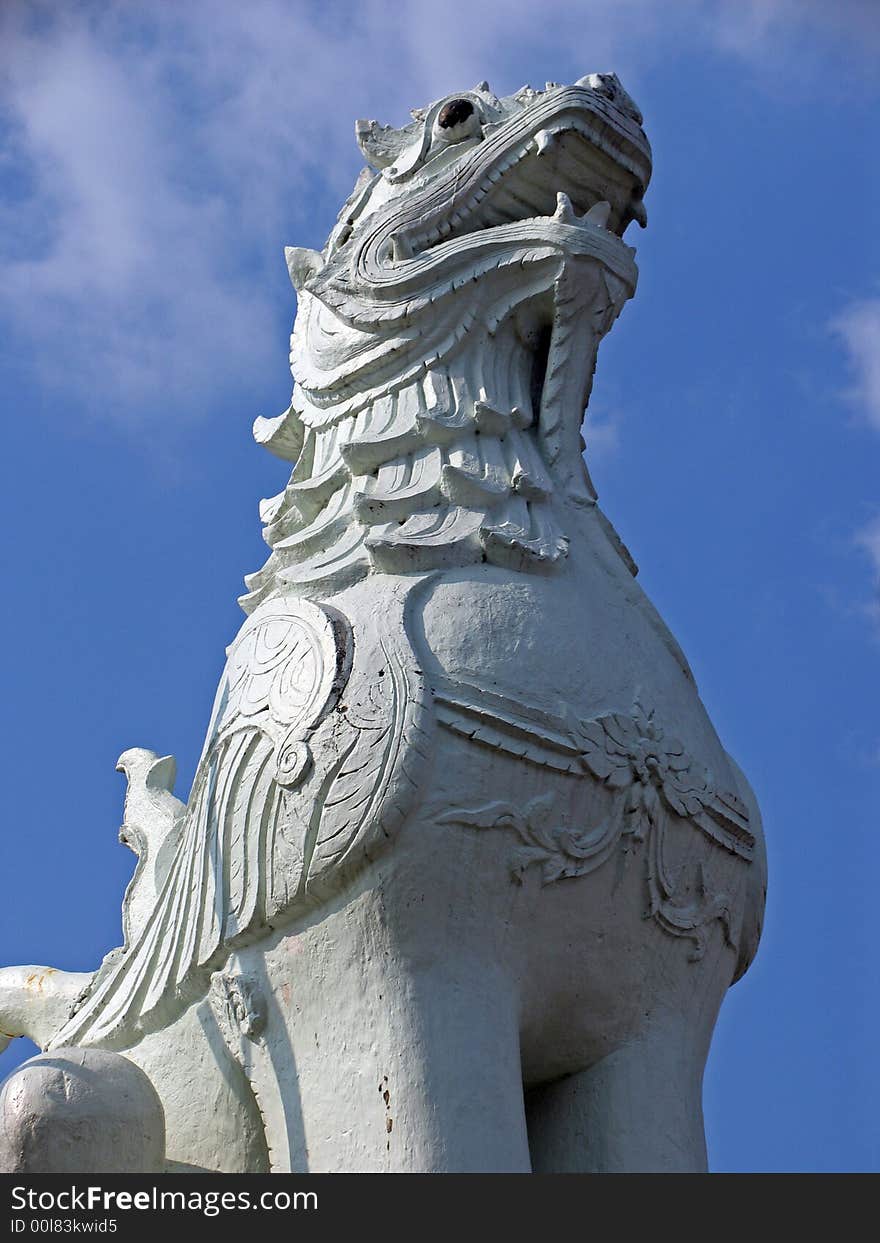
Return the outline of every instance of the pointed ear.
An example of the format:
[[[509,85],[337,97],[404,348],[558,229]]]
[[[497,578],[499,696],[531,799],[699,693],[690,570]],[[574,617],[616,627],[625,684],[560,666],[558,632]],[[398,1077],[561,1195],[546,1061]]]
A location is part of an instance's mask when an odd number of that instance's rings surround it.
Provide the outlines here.
[[[298,291],[304,288],[309,279],[321,271],[324,265],[324,260],[320,253],[309,248],[285,247],[285,255],[289,275],[294,288]]]
[[[410,147],[421,131],[425,114],[423,110],[415,110],[422,113],[411,124],[400,129],[380,125],[374,120],[358,120],[355,125],[355,134],[358,145],[366,161],[374,168],[380,170],[391,166],[406,148]]]

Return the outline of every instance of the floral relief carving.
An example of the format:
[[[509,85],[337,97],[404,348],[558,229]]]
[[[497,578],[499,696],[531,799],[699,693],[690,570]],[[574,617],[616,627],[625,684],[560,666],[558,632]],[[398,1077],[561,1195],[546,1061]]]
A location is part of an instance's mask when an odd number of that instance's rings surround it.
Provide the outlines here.
[[[724,849],[749,862],[754,844],[744,807],[735,796],[717,792],[707,769],[688,754],[680,740],[666,734],[651,712],[636,703],[632,715],[611,713],[578,722],[583,770],[615,794],[608,815],[596,826],[573,826],[558,809],[555,792],[536,796],[520,808],[498,799],[473,808],[452,810],[441,815],[439,823],[512,830],[520,840],[511,857],[511,874],[520,881],[529,867],[539,866],[543,885],[595,872],[619,850],[636,851],[644,846],[647,895],[646,918],[653,918],[666,933],[693,941],[692,960],[699,960],[705,952],[707,928],[719,920],[727,940],[732,943],[730,900],[726,893],[714,890],[702,864],[697,865],[695,876],[674,875],[667,862],[666,841],[671,816],[690,822]]]

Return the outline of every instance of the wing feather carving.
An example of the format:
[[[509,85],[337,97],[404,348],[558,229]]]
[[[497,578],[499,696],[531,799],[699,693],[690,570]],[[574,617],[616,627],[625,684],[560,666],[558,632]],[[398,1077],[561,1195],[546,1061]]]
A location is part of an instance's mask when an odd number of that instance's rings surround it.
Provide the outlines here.
[[[142,1033],[169,1022],[170,1014],[201,994],[234,947],[248,943],[337,889],[390,839],[413,804],[427,755],[432,709],[405,627],[406,583],[388,587],[389,608],[363,625],[356,636],[340,611],[301,600],[269,601],[248,620],[229,652],[175,855],[152,912],[131,945],[107,959],[82,1004],[53,1042],[127,1046]]]

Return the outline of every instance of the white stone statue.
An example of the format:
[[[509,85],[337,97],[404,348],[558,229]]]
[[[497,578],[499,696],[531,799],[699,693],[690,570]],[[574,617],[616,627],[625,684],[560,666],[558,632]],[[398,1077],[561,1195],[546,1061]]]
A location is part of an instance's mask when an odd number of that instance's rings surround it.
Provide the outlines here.
[[[323,250],[286,251],[299,302],[290,355],[296,382],[288,412],[255,422],[256,441],[296,466],[287,488],[260,507],[271,554],[241,601],[248,618],[230,647],[189,802],[173,797],[174,760],[131,749],[119,761],[129,780],[121,839],[139,856],[123,909],[124,941],[90,977],[20,967],[0,973],[0,1030],[30,1036],[48,1052],[13,1073],[2,1096],[7,1169],[31,1169],[44,1076],[109,1058],[106,1078],[95,1077],[93,1117],[112,1116],[128,1066],[151,1083],[164,1111],[165,1155],[157,1154],[155,1109],[120,1161],[127,1168],[233,1171],[691,1171],[705,1168],[700,1080],[724,992],[749,966],[759,937],[766,880],[760,821],[753,794],[711,727],[682,651],[636,582],[634,563],[599,506],[582,455],[581,425],[600,342],[637,286],[634,252],[621,236],[632,219],[643,225],[652,157],[637,108],[612,74],[498,99],[485,83],[416,111],[402,130],[359,121],[356,134],[367,163]],[[102,1169],[99,1140],[57,1160],[57,1168]],[[46,1109],[57,1137],[67,1125],[57,1101]]]

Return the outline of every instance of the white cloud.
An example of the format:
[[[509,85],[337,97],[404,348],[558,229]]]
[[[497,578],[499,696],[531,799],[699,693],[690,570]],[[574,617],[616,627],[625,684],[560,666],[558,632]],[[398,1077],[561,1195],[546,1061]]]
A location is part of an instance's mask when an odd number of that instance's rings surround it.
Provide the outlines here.
[[[855,537],[857,546],[867,553],[871,563],[876,583],[880,590],[880,514],[858,532]]]
[[[620,446],[620,425],[621,417],[619,412],[595,411],[591,408],[588,412],[583,431],[586,446],[586,458],[588,465],[615,458]]]
[[[824,59],[827,71],[829,50],[843,50],[850,61],[850,69],[854,73],[861,67],[868,68],[870,58],[880,47],[880,25],[876,0],[837,0],[832,6],[825,0],[722,0],[722,2],[702,6],[704,18],[712,29],[718,46],[750,58],[771,54],[777,62],[783,54],[809,59],[813,70],[820,58]],[[807,42],[817,32],[822,36],[822,44]]]
[[[831,330],[844,342],[855,383],[847,395],[859,405],[865,417],[876,430],[880,431],[880,297],[853,302],[831,323]]]
[[[872,568],[872,574],[875,591],[873,600],[867,607],[866,611],[869,617],[880,626],[880,514],[856,532],[855,541],[857,547],[866,553]],[[880,749],[877,756],[880,758]]]
[[[351,135],[354,117],[365,115],[400,123],[409,108],[492,73],[496,89],[508,92],[536,73],[569,78],[591,70],[616,68],[638,96],[639,74],[683,43],[718,46],[740,57],[759,56],[783,22],[804,24],[803,9],[786,0],[752,3],[643,0],[545,0],[538,18],[533,0],[460,0],[313,5],[305,0],[191,0],[184,5],[116,0],[60,7],[49,0],[7,0],[0,10],[0,135],[0,172],[15,190],[0,213],[0,312],[36,387],[71,396],[93,416],[149,424],[208,411],[216,394],[270,367],[280,373],[278,320],[293,310],[292,293],[283,291],[282,245],[320,244],[360,164]],[[862,10],[857,0],[844,0],[833,9],[839,20]]]

